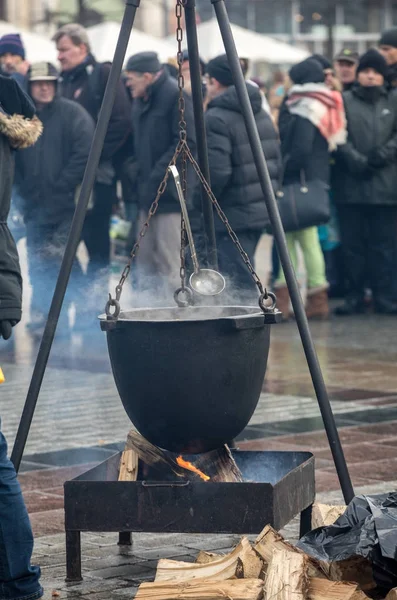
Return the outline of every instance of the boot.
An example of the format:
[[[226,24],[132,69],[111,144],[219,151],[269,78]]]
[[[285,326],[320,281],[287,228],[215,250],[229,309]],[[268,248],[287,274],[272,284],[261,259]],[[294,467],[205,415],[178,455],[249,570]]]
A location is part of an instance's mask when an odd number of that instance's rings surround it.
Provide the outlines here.
[[[291,316],[290,307],[290,298],[288,288],[285,284],[284,286],[276,287],[274,290],[277,300],[277,308],[282,312],[283,316],[283,321],[288,321]]]
[[[307,319],[325,320],[329,318],[328,290],[328,286],[319,287],[308,289],[307,295],[306,310]]]

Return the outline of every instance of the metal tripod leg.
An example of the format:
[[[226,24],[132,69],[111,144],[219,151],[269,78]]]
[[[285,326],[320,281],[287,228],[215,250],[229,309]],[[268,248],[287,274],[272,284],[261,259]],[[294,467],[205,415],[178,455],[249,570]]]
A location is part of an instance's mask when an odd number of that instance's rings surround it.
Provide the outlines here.
[[[57,326],[73,263],[79,243],[89,200],[94,184],[96,173],[100,159],[122,69],[137,9],[140,5],[140,0],[126,0],[126,5],[120,33],[113,61],[89,156],[81,188],[80,196],[75,212],[64,254],[47,321],[35,365],[11,457],[16,470],[18,471],[26,443],[42,383]]]
[[[260,139],[235,44],[224,0],[211,0],[214,7],[220,30],[233,77],[245,122],[249,139],[265,200],[280,259],[285,275],[295,315],[312,380],[342,490],[346,503],[350,502],[354,496],[354,492],[336,425],[322,373],[308,323],[294,270],[290,259],[285,236]]]

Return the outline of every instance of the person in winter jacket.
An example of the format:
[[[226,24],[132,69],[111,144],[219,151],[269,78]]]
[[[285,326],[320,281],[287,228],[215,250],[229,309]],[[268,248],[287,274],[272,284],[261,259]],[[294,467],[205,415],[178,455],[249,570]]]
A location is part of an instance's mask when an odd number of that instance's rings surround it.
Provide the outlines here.
[[[385,83],[387,87],[392,88],[397,87],[397,26],[384,31],[381,35],[379,42],[379,50],[385,59],[388,66],[387,72],[385,76]]]
[[[149,208],[155,199],[161,182],[166,174],[167,168],[173,157],[180,139],[179,118],[179,91],[177,81],[162,67],[156,52],[142,52],[130,57],[126,66],[127,82],[133,101],[132,116],[137,172],[136,179],[139,210],[138,232],[147,219]],[[170,179],[167,187],[159,202],[159,207],[141,244],[136,262],[138,270],[138,284],[141,291],[148,289],[152,291],[157,289],[160,302],[163,294],[167,296],[179,286],[181,225],[180,206],[175,185]],[[193,153],[195,152],[195,137],[193,113],[191,98],[185,93],[185,118],[188,144]],[[191,195],[193,182],[190,169],[188,175],[187,198],[188,202]]]
[[[129,153],[131,132],[130,113],[130,104],[124,84],[120,79],[100,162],[93,193],[93,206],[87,213],[83,231],[83,237],[90,259],[87,274],[92,281],[108,268],[110,261],[110,245],[109,232],[112,209],[117,200],[116,185],[116,174],[121,168]],[[67,24],[57,31],[53,38],[57,45],[58,59],[62,68],[60,84],[60,93],[65,98],[76,102],[86,109],[96,123],[97,122],[111,67],[110,63],[98,63],[91,52],[89,40],[86,30],[79,24]]]
[[[344,95],[348,127],[348,142],[339,148],[336,157],[334,183],[335,197],[338,207],[342,243],[348,290],[344,305],[338,308],[336,312],[341,315],[362,312],[364,308],[364,288],[368,282],[373,294],[375,310],[379,313],[397,314],[397,307],[394,302],[394,293],[396,262],[397,201],[397,97],[394,91],[388,91],[384,85],[388,71],[386,62],[377,50],[370,50],[360,58],[358,69],[358,85]]]
[[[57,95],[57,84],[58,72],[50,63],[36,63],[31,66],[29,74],[29,91],[44,129],[41,137],[35,146],[18,152],[16,163],[16,185],[17,191],[22,200],[22,210],[26,227],[29,274],[32,287],[31,314],[30,328],[37,333],[41,333],[44,327],[48,309],[75,208],[76,188],[81,184],[94,132],[94,121],[83,107]],[[82,270],[76,261],[75,274],[79,276],[81,289]],[[66,330],[68,326],[65,311],[64,315]]]
[[[26,76],[29,69],[29,63],[26,59],[24,46],[21,37],[18,33],[13,34],[5,34],[0,39],[0,63],[2,74],[13,78],[18,82],[24,91],[26,91]]]
[[[329,184],[330,170],[330,152],[346,140],[346,131],[345,116],[341,94],[328,88],[324,82],[324,66],[312,57],[292,67],[290,77],[294,84],[290,89],[279,122],[284,168],[284,184],[301,183],[303,174],[309,188],[311,181],[318,180]],[[308,318],[324,319],[329,316],[328,295],[328,283],[326,279],[324,259],[319,240],[317,227],[310,227],[304,230],[286,233],[288,247],[295,270],[297,266],[297,243],[302,249],[307,275],[307,296],[306,313]],[[275,285],[279,308],[287,319],[289,314],[289,296],[284,274],[281,270]]]
[[[207,66],[207,91],[209,102],[205,117],[211,185],[212,190],[253,265],[256,250],[259,240],[269,222],[265,201],[246,130],[245,124],[229,64],[225,54],[211,60]],[[217,217],[215,221],[219,268],[221,273],[229,279],[238,294],[249,299],[255,291],[255,286],[247,268],[223,223]],[[278,137],[269,114],[262,109],[262,98],[259,88],[247,82],[247,88],[273,185],[276,191],[279,182],[281,163],[281,157]],[[197,190],[195,197],[195,208],[200,210],[201,190]]]
[[[14,167],[14,149],[27,147],[35,143],[41,131],[41,124],[34,116],[34,106],[14,80],[0,75],[0,243],[0,338],[7,339],[11,336],[13,327],[21,320],[22,282],[17,251],[14,241],[7,226],[7,219],[10,206]],[[33,547],[33,537],[28,515],[14,468],[7,456],[7,443],[0,430],[0,597],[15,600],[26,598],[36,599],[43,596],[43,590],[40,584],[40,568],[30,565]]]

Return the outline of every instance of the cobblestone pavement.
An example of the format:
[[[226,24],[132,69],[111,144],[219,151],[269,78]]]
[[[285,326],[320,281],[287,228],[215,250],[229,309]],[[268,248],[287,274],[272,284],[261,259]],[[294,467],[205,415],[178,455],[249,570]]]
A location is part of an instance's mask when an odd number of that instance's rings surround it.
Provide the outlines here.
[[[50,598],[52,590],[58,590],[61,599],[88,597],[92,599],[132,598],[139,582],[153,578],[156,561],[159,557],[194,559],[199,549],[225,551],[238,541],[238,536],[215,535],[211,536],[135,534],[132,548],[117,547],[117,534],[84,533],[82,547],[84,582],[80,584],[65,584],[65,556],[63,484],[111,456],[120,447],[131,425],[124,412],[112,378],[104,335],[95,329],[83,336],[57,337],[43,384],[22,467],[20,479],[36,537],[35,561],[42,567],[46,598]],[[397,356],[396,323],[395,318],[367,316],[316,323],[311,326],[356,493],[378,493],[397,489],[397,381],[396,360]],[[319,500],[341,503],[339,485],[295,323],[273,326],[271,347],[266,377],[258,407],[249,425],[238,439],[238,447],[248,450],[312,451],[316,458],[316,487]],[[0,390],[2,427],[12,445],[29,384],[38,347],[30,337],[23,323],[16,329],[14,340],[0,347],[0,362],[7,380]],[[298,525],[295,521],[285,529],[287,537],[296,541]]]

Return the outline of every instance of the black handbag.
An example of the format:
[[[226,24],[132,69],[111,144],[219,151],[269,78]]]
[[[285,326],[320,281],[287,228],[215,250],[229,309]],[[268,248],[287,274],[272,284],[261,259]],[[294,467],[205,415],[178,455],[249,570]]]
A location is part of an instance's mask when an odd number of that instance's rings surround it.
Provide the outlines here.
[[[330,211],[329,186],[324,182],[320,180],[313,180],[306,183],[305,173],[301,170],[301,181],[285,185],[277,192],[278,206],[283,226],[285,232],[291,232],[325,224],[329,221],[331,216]]]

